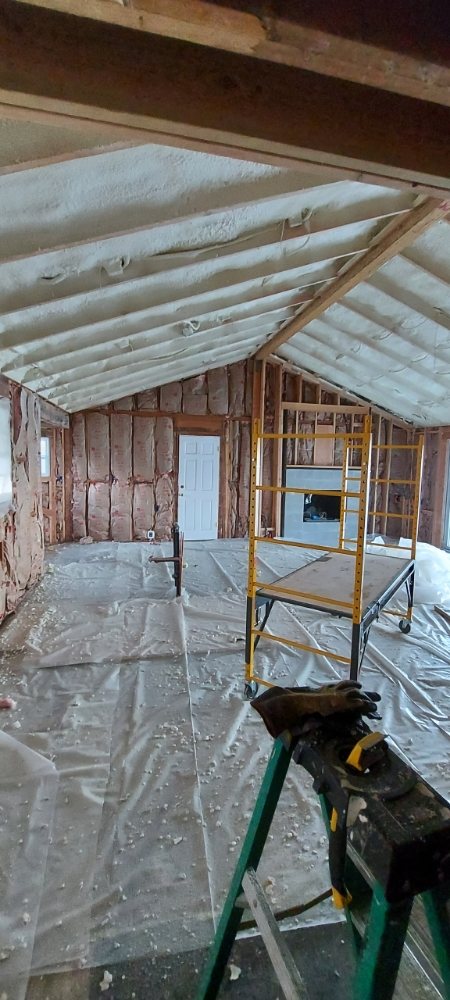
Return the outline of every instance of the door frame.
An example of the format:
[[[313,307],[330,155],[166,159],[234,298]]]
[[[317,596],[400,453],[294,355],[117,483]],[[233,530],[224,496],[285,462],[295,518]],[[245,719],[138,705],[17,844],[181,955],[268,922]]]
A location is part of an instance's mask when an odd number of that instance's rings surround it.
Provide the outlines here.
[[[175,416],[174,425],[175,432],[174,451],[174,484],[176,501],[174,505],[175,516],[178,518],[180,446],[179,435],[204,436],[215,436],[220,438],[219,467],[219,496],[218,519],[218,538],[228,537],[227,532],[229,500],[227,484],[228,480],[229,456],[229,423],[228,418],[209,416],[207,425],[203,419],[196,421],[195,415],[184,414]]]
[[[219,439],[218,487],[218,503],[217,538],[223,537],[221,530],[221,505],[222,483],[223,470],[222,469],[222,459],[223,445],[222,434],[209,429],[203,428],[201,432],[189,430],[183,427],[177,434],[176,461],[176,519],[179,520],[179,490],[180,454],[181,450],[180,445],[180,437],[213,437]]]

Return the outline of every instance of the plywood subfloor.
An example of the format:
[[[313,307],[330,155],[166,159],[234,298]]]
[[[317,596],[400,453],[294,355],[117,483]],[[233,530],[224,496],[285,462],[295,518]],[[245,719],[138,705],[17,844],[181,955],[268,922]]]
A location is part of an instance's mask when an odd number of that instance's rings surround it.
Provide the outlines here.
[[[286,597],[285,591],[291,592],[291,599],[295,600],[295,594],[299,594],[299,602],[312,607],[322,607],[331,613],[351,615],[352,611],[355,582],[355,555],[332,554],[325,555],[280,578],[266,592],[269,597]],[[379,600],[406,568],[410,561],[383,555],[366,554],[362,599],[363,611]],[[262,584],[261,593],[265,592]]]

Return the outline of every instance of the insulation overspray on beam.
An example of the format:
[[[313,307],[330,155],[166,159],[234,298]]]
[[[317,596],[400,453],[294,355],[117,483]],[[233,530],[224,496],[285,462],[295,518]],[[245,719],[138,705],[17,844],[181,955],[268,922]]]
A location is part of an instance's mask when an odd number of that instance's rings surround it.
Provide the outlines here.
[[[0,517],[0,621],[10,612],[14,610],[25,593],[41,576],[43,567],[44,539],[40,475],[40,410],[38,398],[28,389],[11,386],[12,415],[12,468],[13,502],[11,511]]]

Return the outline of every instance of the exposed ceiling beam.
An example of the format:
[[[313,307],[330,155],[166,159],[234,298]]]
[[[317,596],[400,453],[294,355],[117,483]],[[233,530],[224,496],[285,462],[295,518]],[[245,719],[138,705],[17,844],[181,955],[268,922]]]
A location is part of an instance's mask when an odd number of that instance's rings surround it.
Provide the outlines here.
[[[140,31],[11,0],[2,0],[0,11],[0,102],[23,111],[65,116],[78,124],[104,123],[110,127],[110,137],[122,138],[121,128],[148,133],[150,141],[204,150],[213,153],[299,167],[306,164],[318,172],[398,186],[403,183],[433,193],[450,191],[450,163],[448,155],[450,109],[442,105],[315,72]]]
[[[413,2],[396,15],[395,2],[389,4],[389,18],[379,1],[364,10],[364,32],[353,33],[344,9],[350,6],[342,0],[334,14],[329,4],[324,18],[319,5],[297,4],[273,14],[266,3],[252,3],[252,12],[195,0],[127,0],[126,4],[113,0],[35,0],[21,0],[29,4],[167,37],[294,67],[420,99],[450,105],[450,68],[442,56],[442,42],[445,37],[445,5],[441,5],[436,17],[433,11],[433,3],[421,4],[421,20],[418,24]],[[421,43],[419,51],[409,44],[415,26]],[[429,31],[433,31],[433,37],[424,37],[423,18]],[[395,29],[402,25],[402,37],[398,40]],[[371,36],[376,25],[376,37]]]
[[[438,203],[433,199],[425,199],[400,220],[388,225],[376,239],[371,247],[341,271],[336,278],[323,289],[319,290],[310,303],[304,306],[293,320],[289,322],[257,352],[256,359],[266,358],[313,320],[338,301],[360,282],[366,280],[385,263],[401,251],[438,220],[444,217],[449,207],[448,202]]]
[[[49,401],[42,396],[39,396],[41,421],[52,426],[63,428],[69,428],[69,418],[66,412],[59,407]]]

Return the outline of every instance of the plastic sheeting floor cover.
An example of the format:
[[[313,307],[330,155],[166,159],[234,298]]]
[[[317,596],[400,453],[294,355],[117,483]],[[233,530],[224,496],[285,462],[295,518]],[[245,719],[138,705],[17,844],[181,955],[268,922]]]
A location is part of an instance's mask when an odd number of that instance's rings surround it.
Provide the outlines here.
[[[0,694],[15,697],[17,709],[0,713],[0,830],[0,990],[11,1000],[24,1000],[28,975],[70,969],[150,954],[175,953],[206,945],[211,938],[272,744],[260,721],[243,697],[246,543],[238,540],[187,544],[184,598],[174,599],[170,564],[148,564],[148,544],[102,543],[90,546],[62,545],[50,551],[45,578],[0,632]],[[383,725],[426,777],[444,794],[450,794],[450,625],[429,607],[419,606],[411,635],[401,636],[395,619],[385,616],[373,626],[362,670],[365,684],[382,695]],[[290,906],[318,893],[327,887],[326,843],[317,799],[303,770],[292,767],[260,868],[276,907]],[[267,677],[286,685],[318,683],[345,676],[345,669],[324,658],[261,641],[257,664]],[[276,604],[269,623],[274,632],[349,654],[349,624],[319,613]],[[260,572],[267,582],[299,566],[298,552],[261,545]],[[330,903],[309,914],[309,920],[333,920]]]

